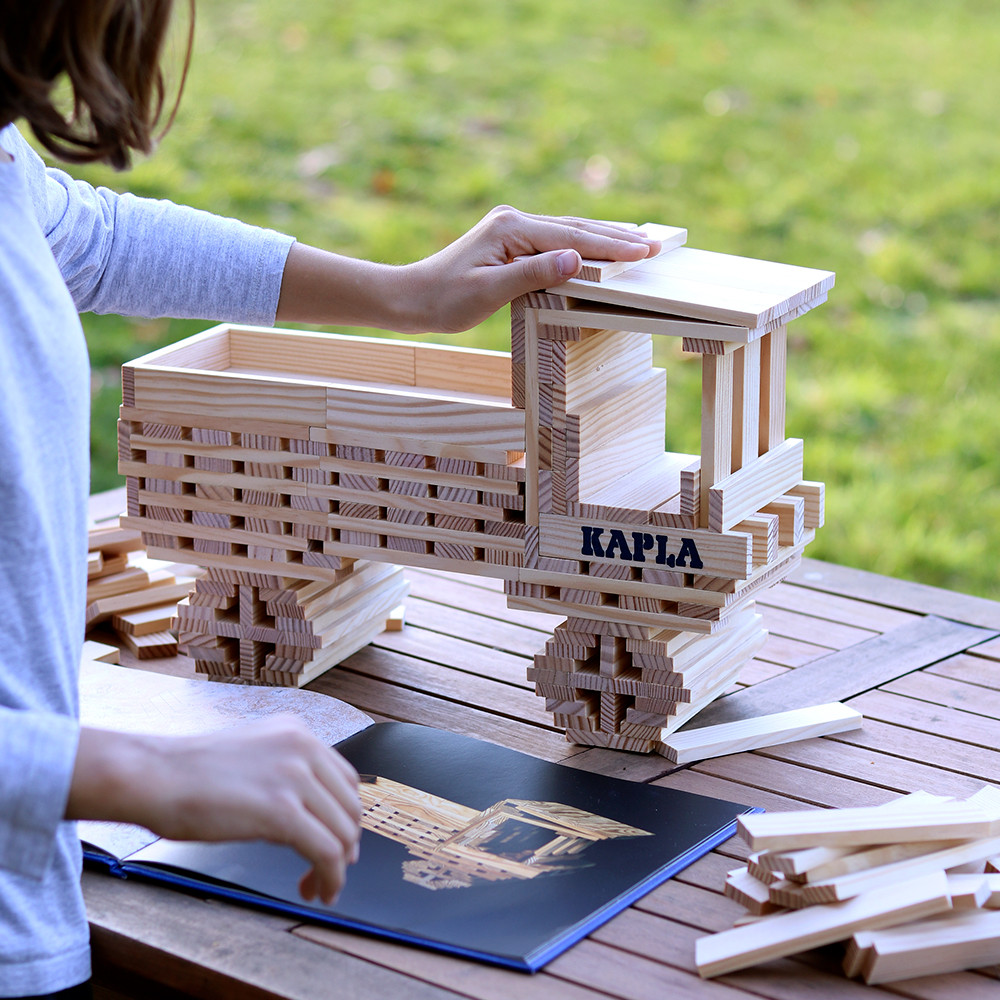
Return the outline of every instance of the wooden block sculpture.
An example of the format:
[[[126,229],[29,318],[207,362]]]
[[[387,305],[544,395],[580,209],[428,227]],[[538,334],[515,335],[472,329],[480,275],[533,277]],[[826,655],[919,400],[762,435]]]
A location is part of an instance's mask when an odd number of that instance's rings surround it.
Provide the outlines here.
[[[512,303],[512,354],[399,341],[230,326],[216,327],[124,366],[119,465],[128,482],[129,526],[142,531],[151,555],[204,565],[208,572],[179,613],[180,640],[206,674],[253,683],[303,684],[373,639],[406,590],[399,564],[503,578],[510,606],[567,616],[529,670],[538,692],[573,742],[641,751],[660,751],[662,738],[728,687],[765,638],[752,598],[787,575],[823,520],[823,485],[803,480],[803,442],[784,437],[786,323],[826,299],[832,273],[690,249],[683,230],[671,230],[665,253],[620,273],[575,280]],[[701,455],[665,453],[666,379],[652,363],[652,337],[683,337],[683,349],[702,356]]]

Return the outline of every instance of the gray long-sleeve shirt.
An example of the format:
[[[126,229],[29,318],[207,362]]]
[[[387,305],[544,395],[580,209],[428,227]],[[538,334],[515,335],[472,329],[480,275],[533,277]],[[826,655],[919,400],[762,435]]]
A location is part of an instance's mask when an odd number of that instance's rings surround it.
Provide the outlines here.
[[[77,673],[83,632],[86,579],[86,503],[89,480],[89,382],[87,354],[77,311],[115,312],[127,315],[190,317],[262,324],[273,323],[290,238],[173,204],[93,188],[45,166],[13,127],[0,130],[0,144],[15,160],[0,164],[0,996],[54,992],[85,980],[89,974],[88,931],[79,884],[80,852],[74,824],[62,822],[78,741]]]

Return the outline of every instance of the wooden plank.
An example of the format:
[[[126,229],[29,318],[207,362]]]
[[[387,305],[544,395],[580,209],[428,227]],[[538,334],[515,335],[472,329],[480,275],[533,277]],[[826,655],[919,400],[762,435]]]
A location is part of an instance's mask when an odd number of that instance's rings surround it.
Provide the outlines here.
[[[1000,753],[1000,721],[883,691],[871,691],[851,701],[864,713],[870,725],[860,732],[842,739],[865,746],[869,737],[876,748],[888,753],[896,753],[908,759],[932,761],[941,768],[991,780],[1000,772],[992,755]],[[986,755],[980,762],[976,751]]]
[[[649,463],[658,462],[662,454],[665,431],[666,377],[664,370],[656,368],[644,373],[642,377],[626,383],[616,383],[598,397],[593,397],[566,414],[566,438],[567,460],[580,463],[579,499],[587,500],[592,493],[603,489],[625,474],[643,471]]]
[[[428,725],[497,743],[551,761],[562,761],[580,750],[567,742],[563,734],[514,720],[499,717],[490,712],[462,705],[415,690],[406,690],[389,683],[357,673],[351,669],[353,657],[348,659],[337,669],[329,671],[308,685],[308,689],[329,694],[359,708],[366,713]]]
[[[483,965],[470,968],[470,964],[450,956],[420,948],[328,927],[304,924],[291,931],[294,935],[340,953],[368,961],[379,967],[468,996],[471,983],[476,1000],[510,1000],[513,989],[527,1000],[594,1000],[601,995],[584,986],[578,986],[553,977],[543,970],[533,976],[524,976],[507,969]]]
[[[777,447],[785,438],[787,332],[783,326],[764,336],[761,345],[761,373],[760,386],[761,398],[759,412],[759,448],[762,454]]]
[[[829,771],[823,771],[768,756],[753,754],[744,754],[706,760],[693,766],[693,771],[738,782],[763,791],[771,791],[802,800],[816,806],[846,808],[879,806],[897,797],[898,792],[851,776]]]
[[[422,660],[383,648],[368,646],[351,658],[351,669],[374,679],[388,682],[402,689],[409,689],[459,703],[463,706],[489,711],[496,715],[547,728],[552,726],[551,714],[545,711],[543,701],[524,685],[514,685],[488,677],[453,669],[436,661]]]
[[[509,399],[511,394],[511,359],[509,353],[468,348],[430,344],[416,344],[415,349],[415,382],[417,386],[435,389],[462,388],[468,392]]]
[[[746,460],[744,466],[708,487],[709,528],[718,531],[728,531],[738,523],[762,510],[767,504],[777,499],[801,481],[803,465],[803,443],[801,439],[788,439],[760,457]],[[795,544],[783,539],[781,544]]]
[[[734,397],[733,410],[734,420],[731,469],[739,470],[759,456],[759,426],[761,359],[760,340],[749,343],[734,355]]]
[[[323,418],[316,422],[327,426],[334,440],[416,453],[440,454],[442,450],[426,451],[416,443],[427,441],[446,441],[446,449],[453,448],[457,458],[462,447],[479,451],[495,451],[503,458],[506,451],[524,451],[524,412],[505,402],[461,398],[456,395],[409,392],[387,389],[380,391],[347,386],[329,385],[326,389],[326,404]]]
[[[276,377],[286,376],[297,379],[333,378],[339,381],[354,380],[410,386],[415,384],[415,351],[418,345],[413,342],[361,336],[243,326],[234,326],[229,328],[229,370],[271,371]]]
[[[683,570],[705,576],[745,579],[751,575],[751,537],[741,533],[718,533],[703,529],[671,529],[639,526],[626,522],[607,522],[595,524],[589,520],[558,515],[541,515],[539,521],[540,530],[539,553],[543,555],[582,561],[622,562]]]
[[[135,375],[136,407],[140,412],[165,410],[183,416],[187,424],[202,425],[194,418],[232,419],[233,413],[239,413],[242,419],[294,424],[323,425],[326,420],[326,387],[320,383],[267,376],[244,376],[221,372],[208,373],[171,368],[136,368]]]
[[[922,918],[947,910],[950,904],[944,873],[937,873],[899,884],[893,893],[872,893],[859,896],[844,903],[810,907],[802,910],[770,917],[765,920],[701,939],[696,944],[696,962],[700,975],[712,977],[844,939],[858,929],[876,929]]]
[[[992,838],[1000,828],[1000,812],[961,801],[933,803],[930,807],[916,802],[911,808],[886,810],[876,807],[860,807],[788,813],[772,813],[741,817],[739,821],[740,832],[753,851],[786,851],[817,846],[842,847],[978,838]]]
[[[681,764],[704,759],[859,728],[864,718],[857,710],[836,702],[712,726],[708,726],[682,733],[676,733],[663,740],[664,753],[673,763]]]
[[[968,684],[922,671],[917,674],[900,678],[884,686],[885,690],[932,702],[937,705],[961,709],[961,711],[1000,720],[1000,690],[989,690],[978,685]]]
[[[702,359],[701,445],[700,522],[702,527],[710,527],[710,510],[709,506],[710,488],[717,485],[731,474],[732,465],[733,383],[734,372],[732,355],[706,355]]]
[[[998,685],[998,669],[995,660],[977,655],[959,654],[927,668],[927,673],[955,680],[964,684],[975,685],[994,691]]]
[[[583,299],[755,328],[770,320],[779,318],[821,296],[833,286],[834,274],[827,272],[681,247],[599,284],[573,279],[547,291]]]
[[[881,786],[902,792],[920,789],[932,794],[954,796],[971,794],[980,788],[984,780],[991,780],[999,772],[993,771],[980,778],[945,769],[936,757],[915,755],[909,758],[876,751],[864,745],[855,746],[846,741],[851,733],[833,735],[830,740],[762,748],[757,752],[762,756],[865,781],[876,781]],[[959,744],[953,744],[951,758],[959,758],[955,751],[968,750],[970,758],[975,762],[975,750]],[[880,725],[865,719],[865,727]]]
[[[852,898],[865,892],[888,891],[905,879],[936,871],[944,871],[974,862],[983,862],[1000,849],[1000,836],[961,842],[939,840],[926,844],[930,849],[922,853],[885,862],[872,867],[832,877],[812,880],[802,887],[802,899],[808,903],[828,903]],[[903,843],[891,846],[903,847]]]
[[[135,656],[139,659],[149,659],[176,655],[178,651],[178,645],[176,637],[170,631],[161,631],[151,633],[137,634],[125,632],[120,634],[125,647]]]
[[[543,308],[538,310],[538,320],[542,323],[572,324],[584,329],[607,329],[681,338],[711,339],[726,342],[745,343],[761,336],[760,332],[751,330],[746,327],[715,323],[703,320],[669,317],[653,312],[634,309],[609,307],[596,304],[573,306],[566,310],[558,310]]]
[[[684,731],[749,718],[779,709],[799,708],[822,701],[842,701],[924,667],[992,636],[983,630],[929,615],[918,623],[905,625],[832,654],[751,688],[724,697],[686,724]]]
[[[828,593],[838,594],[874,604],[926,614],[932,614],[988,629],[995,633],[1000,630],[1000,602],[963,594],[914,582],[890,578],[882,575],[809,558],[789,579],[796,584]],[[994,636],[984,635],[982,641],[986,641]]]
[[[529,309],[525,313],[523,334],[525,383],[524,390],[524,444],[526,477],[525,498],[525,524],[530,527],[537,527],[539,523],[540,505],[540,476],[541,470],[539,443],[539,344],[537,310]],[[546,509],[550,509],[550,504],[545,503]]]
[[[583,258],[580,270],[576,276],[578,280],[601,282],[624,272],[653,258],[647,257],[634,261],[612,261]],[[661,242],[661,249],[658,256],[684,244],[687,239],[687,229],[651,223],[647,223],[634,228],[641,229],[647,237]]]
[[[871,985],[925,976],[936,976],[965,969],[1000,963],[1000,913],[975,911],[947,914],[933,920],[924,920],[906,926],[864,933],[864,946],[868,954],[862,963],[865,982]]]
[[[565,409],[571,411],[587,405],[594,399],[606,394],[611,386],[620,382],[625,383],[646,377],[653,366],[652,336],[647,333],[625,330],[584,328],[580,332],[580,339],[565,343],[562,367],[540,373],[545,382],[565,393]],[[556,407],[555,420],[562,409],[557,396],[554,400]]]
[[[229,324],[220,324],[175,343],[146,354],[124,366],[130,368],[146,365],[165,366],[179,368],[193,368],[217,371],[225,370],[229,365],[229,335],[232,328]]]
[[[277,995],[292,1000],[332,1000],[346,995],[362,996],[372,989],[430,1000],[454,1000],[454,994],[345,956],[336,961],[336,975],[331,975],[331,954],[286,933],[295,924],[292,919],[201,900],[166,888],[108,877],[104,873],[84,872],[83,882],[95,964],[99,973],[111,965],[142,976],[155,976],[164,987],[201,1000],[273,1000]]]
[[[830,621],[879,632],[884,632],[897,626],[917,622],[921,615],[873,604],[869,602],[820,592],[785,581],[775,585],[759,595],[757,601],[759,605],[780,608],[785,611],[797,612]]]

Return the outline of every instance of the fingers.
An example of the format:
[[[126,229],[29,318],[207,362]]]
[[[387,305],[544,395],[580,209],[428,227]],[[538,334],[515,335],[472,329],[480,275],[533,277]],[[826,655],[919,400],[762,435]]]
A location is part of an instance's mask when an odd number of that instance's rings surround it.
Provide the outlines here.
[[[220,840],[264,839],[291,846],[309,862],[312,872],[300,883],[304,895],[331,901],[343,886],[347,865],[356,859],[359,845],[361,808],[357,774],[350,764],[311,734],[296,718],[276,717],[204,736],[160,738],[159,767],[147,770],[152,806],[147,815],[133,817],[162,835],[173,839]]]
[[[293,835],[288,842],[301,856],[311,863],[312,867],[300,881],[300,890],[307,899],[317,896],[325,903],[330,904],[339,893],[344,883],[349,862],[343,841],[331,834],[329,829],[307,810],[302,810],[293,820],[291,830]]]
[[[525,214],[507,206],[493,210],[487,218],[496,238],[516,249],[509,259],[526,254],[562,249],[575,249],[585,258],[598,259],[635,261],[660,252],[661,244],[657,240],[649,238],[638,228],[627,224],[567,217],[551,217]]]
[[[317,780],[315,785],[306,789],[303,798],[306,808],[342,843],[347,860],[352,862],[356,859],[360,834],[361,805],[357,790],[357,773],[336,752],[324,749],[313,762],[313,771]]]

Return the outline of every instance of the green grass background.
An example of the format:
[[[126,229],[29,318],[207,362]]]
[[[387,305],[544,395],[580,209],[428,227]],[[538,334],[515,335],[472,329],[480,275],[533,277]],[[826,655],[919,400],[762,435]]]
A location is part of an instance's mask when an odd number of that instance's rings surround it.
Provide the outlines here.
[[[332,250],[398,263],[425,256],[463,232],[494,204],[506,201],[529,210],[687,226],[691,246],[833,270],[839,275],[829,302],[790,326],[788,433],[806,440],[806,475],[827,482],[827,522],[808,551],[815,557],[999,598],[1000,450],[998,443],[1000,177],[1000,10],[993,0],[812,0],[590,2],[586,0],[429,0],[423,3],[359,0],[199,0],[194,60],[177,123],[156,154],[125,177],[98,168],[78,172],[93,181],[191,204],[273,227]],[[114,485],[114,428],[119,363],[194,331],[204,324],[86,316],[94,373],[94,488]],[[697,450],[698,362],[674,353],[668,359],[668,435],[671,448]],[[503,314],[451,342],[507,349],[507,319]]]

